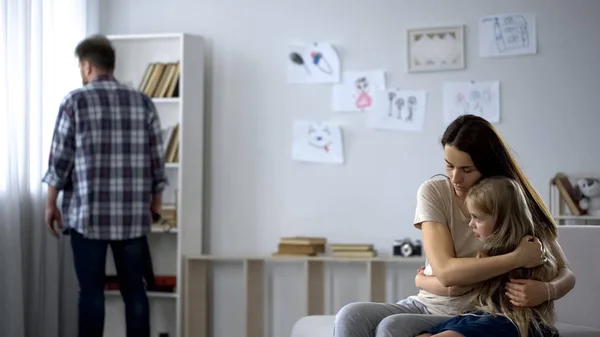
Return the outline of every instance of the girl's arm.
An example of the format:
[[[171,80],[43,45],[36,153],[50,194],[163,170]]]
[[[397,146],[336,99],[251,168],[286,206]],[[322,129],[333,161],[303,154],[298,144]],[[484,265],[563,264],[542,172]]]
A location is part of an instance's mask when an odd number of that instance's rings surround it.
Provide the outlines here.
[[[426,221],[421,224],[423,235],[423,242],[425,253],[437,278],[444,287],[471,285],[509,272],[514,269],[522,267],[532,267],[540,265],[543,261],[541,243],[536,239],[532,242],[530,237],[523,238],[518,248],[513,252],[499,256],[476,258],[456,258],[453,242],[448,227],[442,223]]]
[[[419,272],[416,277],[415,281],[417,288],[421,289],[433,294],[440,296],[447,296],[451,297],[464,295],[473,288],[469,286],[461,287],[444,287],[436,276],[427,276]]]
[[[550,248],[553,254],[558,260],[559,274],[553,281],[549,282],[549,284],[552,290],[551,295],[552,300],[558,300],[564,296],[574,288],[576,281],[575,275],[570,269],[565,255],[557,240],[556,240]]]

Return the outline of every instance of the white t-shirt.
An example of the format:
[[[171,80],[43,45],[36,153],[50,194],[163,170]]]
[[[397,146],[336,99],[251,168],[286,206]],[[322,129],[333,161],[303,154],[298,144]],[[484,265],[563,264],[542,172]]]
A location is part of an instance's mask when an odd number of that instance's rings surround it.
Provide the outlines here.
[[[456,257],[476,257],[482,246],[480,240],[475,237],[468,225],[470,218],[461,211],[459,198],[455,195],[449,179],[443,178],[439,179],[431,179],[423,183],[418,190],[416,212],[413,225],[420,230],[422,222],[438,222],[448,226],[454,245]],[[441,315],[455,315],[466,309],[471,305],[467,294],[453,297],[436,295],[421,289],[417,296],[412,296],[425,305],[432,314]]]

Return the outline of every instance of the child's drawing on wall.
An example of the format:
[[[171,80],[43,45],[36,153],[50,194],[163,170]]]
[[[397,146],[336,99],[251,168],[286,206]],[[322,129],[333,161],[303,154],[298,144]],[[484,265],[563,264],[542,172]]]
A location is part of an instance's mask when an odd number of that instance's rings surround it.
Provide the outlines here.
[[[369,92],[369,80],[365,77],[360,77],[355,80],[355,85],[356,89],[355,96],[355,105],[357,109],[363,110],[372,107],[372,98]]]
[[[292,159],[296,161],[327,163],[336,163],[340,164],[344,162],[342,136],[340,127],[331,123],[323,123],[304,121],[295,121],[293,133],[294,133],[292,149]]]
[[[499,122],[500,117],[499,94],[499,82],[451,82],[444,85],[444,118],[446,123],[449,123],[460,115],[471,114],[482,117],[493,123]]]
[[[332,107],[333,111],[342,112],[363,112],[371,109],[373,105],[373,93],[377,90],[384,90],[386,85],[385,80],[385,75],[383,71],[371,71],[367,72],[343,72],[341,83],[334,86],[332,96]]]

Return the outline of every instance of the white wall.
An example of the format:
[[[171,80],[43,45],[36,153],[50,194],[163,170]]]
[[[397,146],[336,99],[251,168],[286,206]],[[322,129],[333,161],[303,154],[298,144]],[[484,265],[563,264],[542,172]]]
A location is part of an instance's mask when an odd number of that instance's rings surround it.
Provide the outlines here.
[[[207,208],[207,244],[213,254],[269,254],[274,251],[279,237],[289,235],[325,235],[332,241],[373,242],[381,252],[388,252],[394,238],[421,236],[412,226],[416,191],[420,183],[434,174],[444,172],[443,155],[439,140],[445,127],[442,118],[442,82],[449,80],[500,80],[502,95],[502,122],[497,127],[513,149],[525,172],[542,195],[547,197],[549,179],[558,171],[599,171],[600,116],[595,99],[600,90],[600,68],[597,64],[600,42],[599,1],[583,0],[555,1],[543,0],[458,0],[443,2],[432,0],[411,1],[403,0],[316,0],[294,1],[266,0],[170,0],[107,0],[100,3],[99,24],[101,33],[143,33],[184,31],[204,35],[209,43],[207,102]],[[285,44],[298,39],[309,41],[330,41],[339,48],[344,68],[352,70],[387,69],[388,86],[428,90],[429,99],[425,127],[422,133],[377,132],[365,127],[364,116],[349,114],[341,115],[330,111],[331,89],[326,86],[302,86],[285,84]],[[405,32],[407,28],[444,25],[467,24],[467,70],[410,75],[405,72]],[[476,22],[480,16],[506,12],[531,12],[537,15],[539,55],[496,59],[478,58]],[[295,118],[340,122],[343,126],[347,163],[342,166],[299,164],[290,160],[291,128]],[[286,313],[275,309],[273,315],[280,315],[273,328],[273,336],[284,336],[300,313],[295,299],[288,299],[287,305],[280,304],[278,308],[294,307]],[[356,299],[351,288],[335,287],[340,290],[330,309],[334,312],[341,304]]]

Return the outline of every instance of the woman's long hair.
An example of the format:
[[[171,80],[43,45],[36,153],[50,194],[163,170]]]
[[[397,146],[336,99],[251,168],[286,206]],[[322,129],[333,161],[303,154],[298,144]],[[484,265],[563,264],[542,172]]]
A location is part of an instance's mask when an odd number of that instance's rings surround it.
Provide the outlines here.
[[[441,139],[442,146],[450,145],[461,151],[469,154],[476,168],[482,175],[483,179],[496,176],[502,176],[516,180],[522,186],[528,201],[537,230],[537,234],[540,239],[555,241],[558,235],[558,231],[553,217],[537,192],[529,182],[511,154],[507,145],[491,123],[481,117],[469,114],[465,114],[458,117],[447,127]]]
[[[504,286],[512,279],[531,279],[546,282],[552,281],[558,274],[558,261],[549,248],[551,243],[546,236],[541,236],[535,232],[533,219],[525,193],[517,181],[503,177],[493,177],[482,180],[470,189],[466,199],[469,208],[496,217],[495,227],[490,235],[484,239],[481,254],[485,256],[494,256],[506,254],[514,251],[520,243],[522,238],[528,235],[538,236],[542,244],[547,262],[535,268],[522,268],[514,270],[509,273],[476,284],[473,293],[475,308],[492,314],[503,314],[513,321],[518,328],[522,337],[528,337],[530,329],[540,330],[543,326],[553,328],[555,319],[553,301],[547,301],[535,307],[518,307],[511,304],[509,297],[505,295]]]

